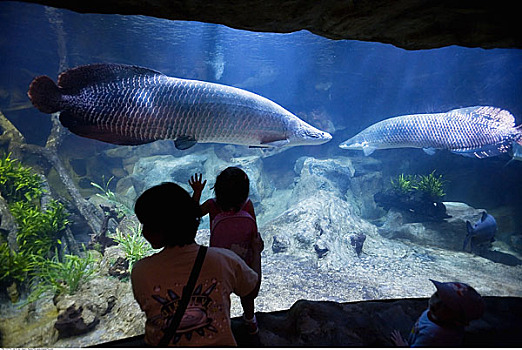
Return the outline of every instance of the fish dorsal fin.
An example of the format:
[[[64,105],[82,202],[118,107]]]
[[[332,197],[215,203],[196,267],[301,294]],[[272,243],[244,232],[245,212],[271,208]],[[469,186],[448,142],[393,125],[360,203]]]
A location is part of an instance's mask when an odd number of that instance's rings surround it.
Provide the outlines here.
[[[147,75],[152,76],[159,75],[163,75],[162,73],[143,67],[119,64],[105,64],[94,64],[81,66],[67,70],[59,75],[58,80],[58,86],[68,92],[72,93],[84,87],[95,84],[105,83],[124,78],[140,75]]]
[[[461,115],[467,115],[471,118],[479,118],[483,119],[506,126],[515,127],[515,119],[513,115],[508,111],[500,108],[489,106],[475,106],[471,107],[467,107],[453,110],[447,113],[450,116],[458,114]]]

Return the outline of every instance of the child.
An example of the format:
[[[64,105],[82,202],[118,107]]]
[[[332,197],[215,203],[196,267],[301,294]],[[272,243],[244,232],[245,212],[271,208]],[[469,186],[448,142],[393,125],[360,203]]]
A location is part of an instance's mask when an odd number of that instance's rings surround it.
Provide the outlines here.
[[[261,279],[261,252],[263,248],[263,242],[257,230],[256,219],[252,202],[248,197],[249,193],[249,179],[245,172],[236,167],[228,167],[217,176],[214,187],[215,199],[209,199],[201,205],[202,216],[210,214],[210,246],[230,249],[240,256],[252,269],[258,273],[258,284],[252,293],[245,297],[241,297],[241,302],[244,312],[243,319],[250,334],[256,334],[258,330],[257,323],[254,312],[254,300],[258,295]],[[194,202],[199,203],[206,180],[202,182],[202,174],[196,174],[190,178],[189,184],[194,191],[193,196]]]
[[[473,288],[466,284],[457,282],[451,282],[443,283],[431,280],[437,290],[429,300],[429,308],[423,312],[413,327],[407,343],[396,329],[392,333],[392,342],[398,346],[423,347],[457,347],[462,345],[465,327],[472,320],[480,318],[484,311],[484,302],[481,296]]]
[[[201,215],[199,207],[185,190],[175,183],[164,183],[146,190],[135,202],[135,212],[138,219],[142,224],[142,233],[154,248],[163,248],[160,252],[139,260],[132,269],[131,280],[134,297],[146,315],[145,332],[145,341],[148,345],[157,346],[161,343],[165,333],[169,332],[171,323],[174,317],[200,248],[195,242],[195,238]],[[228,250],[220,248],[208,248],[192,295],[177,329],[169,344],[181,346],[237,346],[230,325],[230,292],[244,297],[253,291],[258,281],[257,275],[242,259]]]

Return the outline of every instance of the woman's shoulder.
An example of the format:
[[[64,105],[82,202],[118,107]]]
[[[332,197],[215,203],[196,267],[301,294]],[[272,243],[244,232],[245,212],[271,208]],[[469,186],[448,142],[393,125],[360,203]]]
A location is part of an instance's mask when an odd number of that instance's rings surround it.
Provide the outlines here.
[[[221,259],[232,260],[236,261],[237,260],[242,260],[238,255],[231,250],[226,248],[216,247],[208,247],[207,255],[208,254],[217,259]]]

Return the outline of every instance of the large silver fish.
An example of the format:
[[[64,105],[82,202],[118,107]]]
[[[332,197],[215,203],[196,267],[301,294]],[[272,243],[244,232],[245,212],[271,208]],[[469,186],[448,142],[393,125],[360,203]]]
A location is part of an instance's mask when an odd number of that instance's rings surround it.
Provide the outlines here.
[[[60,111],[60,122],[76,135],[121,145],[138,145],[162,139],[174,139],[177,149],[186,149],[197,143],[226,143],[259,147],[271,147],[321,144],[331,140],[331,135],[306,123],[274,102],[253,93],[233,87],[213,83],[169,77],[159,72],[142,67],[114,64],[95,64],[73,68],[60,74],[56,85],[48,76],[37,77],[31,83],[28,94],[34,106],[44,113],[54,113]]]
[[[365,155],[369,155],[376,149],[402,148],[407,147],[422,148],[428,153],[432,155],[435,149],[445,149],[464,156],[482,158],[499,155],[510,150],[514,142],[522,145],[522,132],[519,127],[515,127],[515,119],[511,113],[499,108],[487,106],[474,106],[450,111],[446,113],[422,114],[400,116],[387,119],[372,125],[353,137],[341,143],[339,148],[354,150],[363,150]]]

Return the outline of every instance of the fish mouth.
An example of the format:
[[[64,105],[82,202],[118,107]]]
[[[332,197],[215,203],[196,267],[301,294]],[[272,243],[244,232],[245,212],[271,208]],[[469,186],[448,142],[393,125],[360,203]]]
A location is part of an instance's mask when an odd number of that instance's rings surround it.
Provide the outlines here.
[[[321,131],[319,136],[317,137],[318,141],[322,144],[330,141],[331,139],[332,141],[332,135],[327,132]]]

